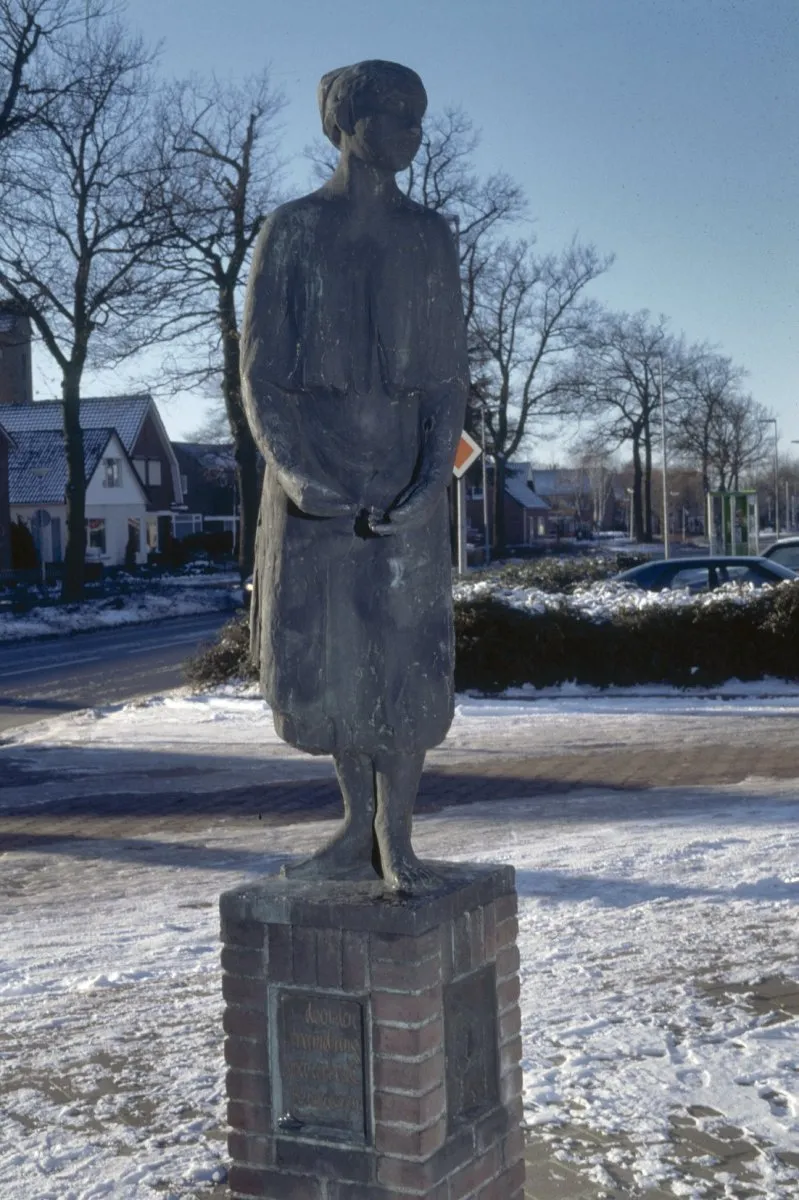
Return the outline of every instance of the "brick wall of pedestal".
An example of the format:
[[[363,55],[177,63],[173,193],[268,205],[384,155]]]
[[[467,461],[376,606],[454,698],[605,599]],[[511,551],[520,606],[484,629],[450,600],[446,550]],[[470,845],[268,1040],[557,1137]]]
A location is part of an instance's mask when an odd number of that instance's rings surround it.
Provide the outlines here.
[[[516,903],[511,871],[502,869],[505,886],[493,899],[457,911],[457,901],[431,928],[408,934],[375,929],[366,894],[362,911],[350,902],[345,912],[320,898],[308,923],[265,919],[253,914],[252,893],[238,905],[235,892],[223,897],[222,923],[229,1136],[231,1194],[235,1197],[298,1200],[523,1200],[524,1178],[521,1095],[522,1084]],[[366,1012],[367,1134],[366,1145],[340,1145],[280,1132],[271,1112],[269,987],[301,988],[363,1000]],[[497,1089],[491,1104],[454,1122],[449,1120],[443,998],[447,985],[488,966],[496,977]],[[319,924],[327,911],[336,928]],[[341,928],[342,919],[353,925],[366,924],[366,928]],[[467,887],[462,902],[471,903]]]

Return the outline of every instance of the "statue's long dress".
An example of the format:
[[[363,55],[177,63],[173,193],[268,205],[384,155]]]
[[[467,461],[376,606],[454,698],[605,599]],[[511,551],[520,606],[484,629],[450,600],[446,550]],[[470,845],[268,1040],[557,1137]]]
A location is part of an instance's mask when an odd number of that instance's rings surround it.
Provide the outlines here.
[[[463,422],[467,382],[465,338],[455,247],[444,219],[403,199],[372,236],[353,236],[346,202],[323,191],[276,210],[261,232],[250,277],[242,329],[242,367],[245,407],[266,462],[252,602],[253,652],[280,737],[311,753],[422,751],[444,739],[453,715],[453,655],[449,522],[446,488]],[[292,470],[331,484],[363,508],[385,511],[413,477],[424,457],[439,479],[439,500],[424,526],[388,537],[357,536],[351,518],[313,518],[300,513],[282,489],[277,473]]]

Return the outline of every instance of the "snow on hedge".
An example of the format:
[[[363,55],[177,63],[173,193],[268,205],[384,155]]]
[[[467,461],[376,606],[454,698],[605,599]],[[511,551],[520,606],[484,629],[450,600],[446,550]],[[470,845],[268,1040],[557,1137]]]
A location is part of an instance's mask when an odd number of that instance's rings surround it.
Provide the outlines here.
[[[576,588],[573,594],[549,593],[534,587],[509,587],[492,580],[456,583],[453,594],[456,602],[472,603],[491,599],[534,615],[549,612],[567,612],[599,623],[627,613],[657,609],[710,608],[729,604],[748,605],[770,588],[756,589],[750,584],[728,584],[708,593],[691,594],[686,590],[645,591],[613,580],[601,581]],[[779,588],[791,586],[792,581],[775,585]]]

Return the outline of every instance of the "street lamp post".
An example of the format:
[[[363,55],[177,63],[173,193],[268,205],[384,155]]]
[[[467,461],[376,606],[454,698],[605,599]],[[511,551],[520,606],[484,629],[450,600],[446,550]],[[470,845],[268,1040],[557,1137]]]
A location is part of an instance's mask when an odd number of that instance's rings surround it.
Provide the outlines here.
[[[626,492],[629,497],[629,538],[632,543],[634,537],[634,488],[625,488]]]
[[[791,510],[791,528],[795,529],[797,525],[797,513],[796,496],[794,492],[792,499]],[[791,439],[791,444],[795,444],[799,445],[799,439]],[[787,481],[786,486],[787,488]]]
[[[663,356],[659,354],[659,380],[662,444],[662,474],[663,496],[662,500],[663,526],[664,558],[669,559],[668,501],[667,478],[667,447],[663,375]]]

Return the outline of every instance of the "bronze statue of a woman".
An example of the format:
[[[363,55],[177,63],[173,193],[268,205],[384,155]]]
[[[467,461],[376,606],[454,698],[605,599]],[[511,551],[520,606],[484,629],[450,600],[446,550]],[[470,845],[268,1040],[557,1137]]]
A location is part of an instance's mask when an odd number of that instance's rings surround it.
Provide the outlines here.
[[[435,875],[418,860],[411,846],[412,814],[426,750],[444,740],[453,712],[453,645],[449,524],[446,491],[464,418],[468,370],[456,248],[446,218],[407,199],[394,179],[417,155],[427,97],[416,73],[391,62],[369,61],[326,74],[318,89],[324,132],[341,153],[336,172],[317,192],[279,207],[267,220],[259,237],[247,292],[242,332],[242,372],[246,412],[266,463],[251,614],[254,658],[281,738],[306,752],[333,755],[346,815],[341,829],[316,855],[286,870],[296,878],[384,879],[390,889],[411,893],[435,883]]]

